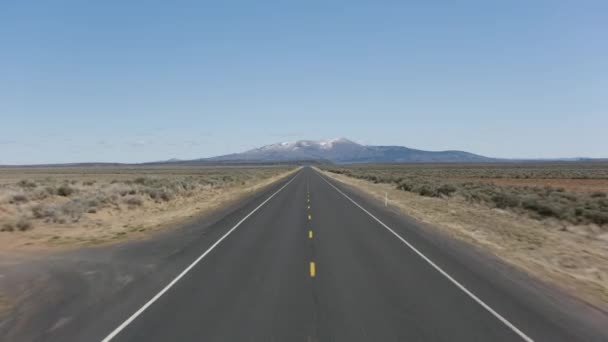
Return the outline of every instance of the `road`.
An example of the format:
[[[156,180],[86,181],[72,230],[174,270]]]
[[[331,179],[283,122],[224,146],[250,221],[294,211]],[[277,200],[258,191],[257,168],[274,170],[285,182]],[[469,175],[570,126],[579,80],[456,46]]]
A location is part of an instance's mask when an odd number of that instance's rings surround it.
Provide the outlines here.
[[[218,229],[217,233],[175,277],[130,312],[123,312],[111,318],[117,323],[99,338],[105,341],[464,341],[557,341],[593,340],[594,336],[584,336],[573,323],[564,320],[558,310],[533,296],[518,280],[508,282],[499,268],[470,264],[471,251],[437,238],[430,238],[420,231],[420,226],[359,195],[310,168],[304,168],[292,177],[273,188],[233,224]]]

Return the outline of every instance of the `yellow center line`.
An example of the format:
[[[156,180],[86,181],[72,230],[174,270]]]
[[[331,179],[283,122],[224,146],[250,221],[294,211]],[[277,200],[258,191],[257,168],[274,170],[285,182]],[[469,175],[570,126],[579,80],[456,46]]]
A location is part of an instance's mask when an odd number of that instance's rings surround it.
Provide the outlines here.
[[[310,265],[310,275],[311,277],[315,277],[316,273],[316,271],[315,262],[312,262],[311,260]]]
[[[313,232],[311,229],[309,232],[309,239],[312,239],[313,237]]]
[[[311,215],[309,214],[308,216],[308,220],[311,220]]]

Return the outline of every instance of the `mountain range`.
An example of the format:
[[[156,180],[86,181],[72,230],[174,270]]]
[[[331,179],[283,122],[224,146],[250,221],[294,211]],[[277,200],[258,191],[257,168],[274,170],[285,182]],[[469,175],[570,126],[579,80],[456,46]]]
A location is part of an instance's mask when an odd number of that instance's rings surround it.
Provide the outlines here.
[[[399,162],[484,162],[495,161],[495,159],[463,151],[452,150],[444,151],[427,151],[398,146],[382,146],[362,145],[345,138],[338,138],[325,140],[302,140],[291,142],[284,142],[264,146],[243,152],[201,159],[201,160],[222,162],[227,161],[256,161],[271,162],[313,160],[319,160],[337,163],[376,163]]]
[[[267,145],[242,152],[212,157],[187,160],[173,158],[168,160],[130,164],[105,162],[90,162],[59,164],[9,165],[0,165],[4,168],[28,166],[37,167],[62,166],[66,167],[144,165],[221,165],[244,164],[252,165],[263,164],[283,164],[287,163],[306,164],[312,164],[335,163],[339,164],[360,163],[405,163],[409,162],[430,163],[468,163],[503,162],[608,162],[608,158],[587,158],[583,157],[569,158],[535,159],[509,159],[493,158],[458,150],[434,151],[428,151],[399,146],[383,146],[365,145],[357,143],[345,138],[321,140],[301,140],[290,142],[284,142]]]

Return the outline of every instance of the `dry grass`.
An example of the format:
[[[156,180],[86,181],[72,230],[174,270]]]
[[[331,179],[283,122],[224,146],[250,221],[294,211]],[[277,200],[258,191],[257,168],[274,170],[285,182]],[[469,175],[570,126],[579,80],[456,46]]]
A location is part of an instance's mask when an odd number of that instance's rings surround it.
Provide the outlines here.
[[[563,178],[559,179],[555,178],[551,179],[535,178],[530,179],[514,178],[469,178],[462,181],[491,183],[498,186],[538,187],[543,187],[562,188],[567,191],[582,193],[586,193],[603,192],[608,193],[608,178],[604,179],[571,179]]]
[[[293,167],[138,167],[44,168],[0,169],[0,247],[7,249],[38,248],[102,243],[144,233],[215,207],[269,183],[288,173]]]
[[[394,183],[380,183],[330,172],[323,172],[328,176],[355,187],[381,200],[388,194],[390,204],[398,208],[404,213],[421,221],[430,224],[455,237],[478,245],[510,263],[528,272],[553,283],[582,299],[597,306],[608,309],[608,234],[604,228],[594,224],[575,225],[566,221],[553,218],[537,219],[516,211],[501,209],[483,202],[473,202],[461,196],[444,196],[436,197],[422,196],[415,192],[399,190]]]
[[[573,224],[595,224],[601,226],[608,225],[608,194],[602,184],[608,184],[608,163],[582,163],[544,164],[492,164],[464,165],[460,164],[438,165],[366,165],[342,167],[327,167],[328,171],[374,182],[392,184],[398,189],[429,197],[462,197],[470,202],[484,204],[495,208],[506,209],[538,219],[557,219]]]

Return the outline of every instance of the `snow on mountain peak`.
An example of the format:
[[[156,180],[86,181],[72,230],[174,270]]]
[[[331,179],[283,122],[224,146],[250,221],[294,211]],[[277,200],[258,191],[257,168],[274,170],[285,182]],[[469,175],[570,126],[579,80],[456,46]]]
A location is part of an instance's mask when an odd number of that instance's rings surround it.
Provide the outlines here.
[[[349,143],[356,144],[351,141],[345,138],[334,138],[328,139],[315,141],[311,140],[302,140],[287,142],[283,142],[267,145],[254,150],[265,151],[279,151],[283,152],[304,149],[317,149],[328,150],[333,148],[336,143]]]
[[[332,148],[335,143],[352,143],[351,141],[345,138],[334,138],[332,139],[322,140],[317,143],[323,148]]]

